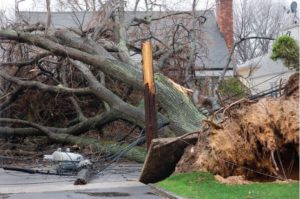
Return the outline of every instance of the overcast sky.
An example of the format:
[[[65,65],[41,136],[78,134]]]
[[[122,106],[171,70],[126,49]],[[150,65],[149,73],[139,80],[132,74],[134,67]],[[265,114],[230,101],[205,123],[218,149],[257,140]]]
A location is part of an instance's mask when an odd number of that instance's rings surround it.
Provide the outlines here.
[[[35,4],[34,2],[33,4],[34,0],[24,0],[26,1],[20,3],[18,8],[22,11],[41,11],[45,10],[45,0],[35,0]],[[159,0],[160,2],[167,3],[169,8],[173,10],[190,10],[191,8],[192,0]],[[0,10],[4,10],[6,15],[8,15],[10,19],[13,19],[14,13],[13,15],[14,11],[15,0],[0,0]],[[197,9],[204,9],[213,8],[215,5],[215,0],[198,0],[198,5]],[[293,0],[273,0],[274,2],[276,1],[280,1],[280,2],[285,4],[288,9],[290,4]],[[129,9],[132,8],[136,0],[127,0],[128,5],[127,3]],[[52,0],[51,3],[53,7],[52,10],[55,11],[54,7],[55,5],[55,0]],[[235,5],[236,4],[242,0],[234,0]],[[141,1],[140,1],[141,6],[144,1],[142,0]],[[269,1],[271,0],[267,0],[265,1]]]
[[[19,10],[22,11],[45,11],[45,0],[24,0],[26,1],[20,3],[19,6]],[[191,10],[192,0],[159,0],[159,2],[165,3],[167,4],[169,9],[176,10]],[[15,0],[0,0],[0,10],[4,11],[6,16],[11,20],[14,20],[14,18]],[[215,0],[198,0],[199,2],[197,9],[207,9],[212,8],[215,4]],[[137,0],[127,0],[127,9],[133,9],[135,1]],[[55,8],[56,0],[51,0],[51,10],[53,11],[57,11]],[[141,0],[139,5],[144,7],[143,5],[144,1],[142,0]]]
[[[32,0],[24,0],[26,1],[20,3],[19,5],[19,9],[22,10],[41,10],[45,9],[45,0],[35,0],[35,2],[39,2],[37,3],[33,3],[34,1]],[[174,9],[178,10],[187,9],[191,9],[188,7],[190,7],[192,0],[160,0],[161,2],[165,2]],[[15,0],[0,0],[0,9],[5,10],[11,10],[14,8]],[[212,6],[213,5],[215,0],[199,0],[199,4],[198,8],[201,9],[207,8]],[[131,7],[135,4],[135,0],[127,0],[128,6]],[[54,5],[56,0],[52,0],[52,5]],[[144,1],[140,1],[141,6],[142,5]]]
[[[45,9],[45,0],[35,0],[36,3],[32,3],[35,1],[33,0],[26,0],[23,2],[21,2],[19,6],[20,10],[32,10],[30,11],[37,10],[41,10]],[[192,0],[160,0],[160,2],[164,2],[169,4],[167,5],[171,7],[171,9],[180,10],[190,9],[191,4]],[[3,10],[13,10],[14,8],[15,0],[0,0],[0,9]],[[210,8],[215,5],[215,0],[198,0],[198,9],[203,9]],[[272,0],[274,1],[278,1],[285,2],[288,7],[290,4],[293,0]],[[132,7],[136,0],[127,0],[129,7]],[[52,0],[52,5],[54,5],[56,0]],[[237,3],[241,0],[234,0],[234,3]],[[141,5],[145,1],[140,1]],[[271,0],[267,0],[265,1],[269,1]]]

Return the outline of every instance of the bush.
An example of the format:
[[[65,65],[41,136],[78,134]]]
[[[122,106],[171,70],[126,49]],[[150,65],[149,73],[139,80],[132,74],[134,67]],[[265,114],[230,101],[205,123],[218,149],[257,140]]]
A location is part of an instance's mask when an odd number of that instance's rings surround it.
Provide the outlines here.
[[[245,86],[236,78],[235,77],[231,77],[227,79],[226,79],[220,84],[219,89],[220,94],[224,97],[229,98],[233,98],[235,99],[245,97],[247,93],[246,90]]]
[[[275,41],[273,44],[272,50],[272,54],[271,58],[274,60],[281,59],[284,61],[285,66],[289,68],[290,69],[294,69],[299,70],[299,47],[296,41],[292,38],[290,36],[284,35],[275,40]]]

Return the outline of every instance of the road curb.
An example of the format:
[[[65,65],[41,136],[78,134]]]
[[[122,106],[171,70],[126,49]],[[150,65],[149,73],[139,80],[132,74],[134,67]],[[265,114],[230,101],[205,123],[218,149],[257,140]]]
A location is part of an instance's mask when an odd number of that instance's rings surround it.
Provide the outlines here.
[[[151,189],[154,193],[161,197],[171,199],[184,199],[186,198],[180,197],[172,193],[161,188],[156,186],[157,185],[151,184],[147,184]]]

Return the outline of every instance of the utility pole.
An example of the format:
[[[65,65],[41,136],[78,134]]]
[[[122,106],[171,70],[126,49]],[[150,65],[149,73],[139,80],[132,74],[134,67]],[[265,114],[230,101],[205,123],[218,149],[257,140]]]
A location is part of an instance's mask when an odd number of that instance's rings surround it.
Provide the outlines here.
[[[145,124],[146,128],[145,129],[146,137],[147,149],[149,149],[152,139],[156,138],[157,136],[156,112],[155,103],[155,87],[153,75],[153,66],[152,51],[152,47],[150,39],[148,39],[142,43],[142,56],[143,60],[144,78],[144,96],[145,118]]]

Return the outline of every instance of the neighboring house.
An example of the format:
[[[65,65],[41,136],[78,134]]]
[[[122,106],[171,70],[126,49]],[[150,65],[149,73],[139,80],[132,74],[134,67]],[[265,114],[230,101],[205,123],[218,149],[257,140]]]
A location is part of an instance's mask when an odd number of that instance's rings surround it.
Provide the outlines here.
[[[232,0],[217,0],[217,11],[216,16],[214,10],[197,11],[196,14],[199,18],[203,15],[205,22],[201,24],[197,23],[195,28],[199,30],[197,33],[197,42],[196,47],[197,57],[195,61],[195,66],[193,66],[193,81],[197,81],[199,83],[192,89],[200,89],[200,93],[205,95],[214,96],[215,85],[224,67],[226,66],[230,51],[233,45],[232,3]],[[182,24],[188,28],[192,27],[192,20],[191,16],[179,17],[179,15],[176,15],[164,18],[151,23],[151,31],[153,35],[164,43],[169,44],[174,32],[175,24]],[[52,12],[52,26],[58,28],[86,26],[93,17],[94,13],[88,12]],[[27,12],[21,11],[15,18],[20,22],[24,20],[30,23],[42,22],[46,21],[46,12]],[[141,28],[131,27],[129,29],[129,40],[137,40],[143,36],[143,31]],[[125,11],[125,21],[130,21],[134,16],[143,17],[150,14],[143,12],[136,12],[136,13]],[[179,73],[174,66],[171,71],[166,72],[168,76],[174,79],[178,78]],[[152,12],[151,14],[153,18],[169,14],[171,12]],[[233,67],[231,63],[225,76],[233,76]],[[140,62],[141,60],[141,55],[132,55],[135,61]],[[135,43],[136,47],[140,45],[140,43]]]
[[[270,48],[269,52],[262,56],[257,57],[237,66],[237,72],[240,76],[240,80],[249,88],[252,94],[256,94],[267,91],[270,91],[284,84],[288,79],[290,75],[294,73],[294,71],[290,70],[286,67],[284,65],[283,61],[279,60],[275,61],[271,59],[272,49]],[[294,24],[282,30],[281,35],[287,34],[294,38],[299,44],[299,24]],[[275,95],[276,97],[276,92]]]

